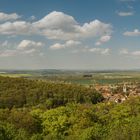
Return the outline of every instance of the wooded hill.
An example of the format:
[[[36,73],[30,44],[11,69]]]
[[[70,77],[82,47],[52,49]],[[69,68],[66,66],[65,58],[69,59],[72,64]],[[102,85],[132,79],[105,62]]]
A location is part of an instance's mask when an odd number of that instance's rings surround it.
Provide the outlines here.
[[[68,103],[89,103],[96,104],[97,102],[101,102],[103,99],[102,95],[95,90],[96,89],[87,88],[83,86],[78,85],[61,83],[55,82],[49,82],[38,80],[29,80],[21,78],[16,78],[0,77],[0,108],[10,108],[15,107],[19,108],[20,107],[39,106],[43,106],[47,108],[53,108],[58,106],[65,105]]]
[[[59,83],[52,83],[43,81],[33,80],[29,80],[21,78],[8,78],[0,77],[0,140],[140,140],[140,98],[131,98],[121,104],[117,104],[112,102],[101,102],[103,99],[102,95],[95,90],[90,88],[86,88],[82,86],[78,85]]]

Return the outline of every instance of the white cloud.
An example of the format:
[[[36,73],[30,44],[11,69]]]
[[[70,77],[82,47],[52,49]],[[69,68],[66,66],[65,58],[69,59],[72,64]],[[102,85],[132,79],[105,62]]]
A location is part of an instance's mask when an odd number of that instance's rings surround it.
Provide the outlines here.
[[[23,40],[18,44],[17,48],[16,48],[19,54],[29,54],[40,53],[41,47],[45,46],[44,45],[44,43],[40,42],[38,42],[30,40]]]
[[[76,35],[78,24],[73,17],[65,14],[61,12],[57,12],[55,11],[45,16],[45,17],[38,21],[34,23],[33,22],[33,26],[39,29],[40,29],[41,33],[47,37],[51,39],[61,39],[63,40],[71,38],[73,34],[71,33],[75,33]]]
[[[42,47],[44,44],[41,42],[37,42],[30,40],[22,40],[19,44],[17,48],[17,49],[22,50],[28,49],[31,48],[35,48]]]
[[[89,52],[97,54],[108,55],[110,54],[110,49],[108,48],[92,48],[88,46],[83,45],[82,42],[71,40],[69,40],[62,44],[63,43],[58,43],[54,44],[49,47],[51,50],[57,50],[66,49],[70,48],[72,53],[77,53],[82,52],[84,53]],[[107,41],[108,40],[104,38],[106,37],[102,38],[103,41]]]
[[[81,43],[82,42],[71,40],[67,40],[69,41],[65,41],[67,42],[63,44],[57,43],[55,44],[50,46],[50,49],[53,50],[66,49],[64,48],[78,47]]]
[[[107,35],[106,36],[102,36],[95,44],[97,46],[99,46],[106,42],[108,42],[111,38],[111,36]]]
[[[23,21],[17,21],[13,22],[6,22],[2,24],[0,24],[0,34],[5,35],[29,35],[33,33],[35,33],[35,28],[33,28],[31,24],[27,22]]]
[[[111,35],[112,31],[112,26],[109,24],[104,23],[98,20],[95,20],[89,23],[85,23],[83,26],[79,27],[80,29],[79,35],[80,33],[81,35],[79,36],[88,37],[98,37],[107,36]]]
[[[121,51],[120,49],[120,54],[128,56],[140,56],[140,50],[130,51],[127,49],[122,49]]]
[[[110,51],[110,49],[108,48],[102,49],[104,48],[92,48],[87,50],[90,52],[96,53],[104,55],[109,55]]]
[[[101,50],[101,54],[105,55],[109,55],[110,51],[110,50],[111,49],[107,48],[103,50]]]
[[[16,13],[8,14],[1,12],[0,13],[0,21],[5,21],[12,20],[16,20],[20,18],[20,17],[22,17],[17,14]]]
[[[33,35],[31,36],[36,35],[45,37],[49,39],[57,40],[58,42],[50,47],[50,49],[55,50],[69,48],[77,48],[81,51],[86,51],[90,52],[89,48],[87,47],[83,47],[81,41],[81,40],[86,42],[86,39],[92,39],[100,45],[110,40],[111,38],[112,32],[112,28],[111,24],[109,24],[102,22],[98,20],[94,20],[88,23],[85,23],[82,25],[75,20],[72,16],[65,14],[62,12],[57,12],[55,11],[50,13],[43,18],[35,22],[19,21],[7,21],[3,23],[0,23],[0,35],[5,35],[9,36],[9,35],[13,36],[22,35],[29,35],[27,36]],[[7,55],[4,56],[8,56],[8,54],[19,54],[24,54],[22,53],[28,54],[33,53],[39,50],[39,48],[44,45],[40,42],[36,42],[31,40],[24,40],[17,44],[16,43],[17,47],[14,52],[13,50],[4,51]],[[108,50],[100,50],[99,52],[103,54],[107,54]],[[17,14],[16,16],[15,14],[15,20],[19,18]],[[8,46],[7,42],[2,46]],[[65,43],[59,43],[63,41],[65,41]],[[10,18],[14,20],[14,18]]]
[[[51,51],[52,50],[56,50],[63,49],[65,48],[64,44],[57,43],[50,46]]]
[[[26,50],[20,51],[22,50],[12,49],[14,50],[10,49],[12,50],[8,49],[7,49],[0,51],[0,57],[8,57],[20,55],[33,55],[34,53],[38,53],[39,56],[40,54],[41,53],[37,50],[32,48],[33,49]]]
[[[66,43],[66,47],[72,47],[77,46],[81,44],[81,42],[72,40],[68,40]]]
[[[135,56],[140,56],[140,51],[133,51],[131,54]]]
[[[100,46],[102,43],[99,41],[98,40],[95,44],[96,46]]]
[[[62,12],[57,12],[55,11],[50,13],[43,18],[38,21],[31,23],[32,22],[21,21],[7,22],[0,24],[0,34],[3,35],[37,35],[44,36],[49,39],[66,40],[66,41],[71,40],[79,40],[88,38],[99,39],[99,40],[106,37],[110,38],[107,40],[109,41],[110,40],[112,32],[112,26],[109,24],[102,22],[98,20],[94,20],[88,23],[85,23],[82,25],[75,20],[72,16],[65,14]],[[101,41],[101,43],[107,42],[105,41]]]
[[[102,36],[100,39],[101,42],[106,42],[110,40],[111,38],[111,36],[105,35],[107,36]]]
[[[109,48],[92,48],[88,46],[86,46],[82,47],[80,49],[80,47],[76,49],[72,50],[72,53],[80,53],[78,52],[87,53],[91,53],[101,55],[109,55],[111,51]]]
[[[11,44],[8,42],[7,41],[3,42],[3,46],[5,46],[0,52],[0,57],[8,57],[18,55],[26,55],[30,54],[31,55],[35,54],[35,53],[39,55],[40,53],[41,47],[45,45],[41,42],[37,42],[30,40],[24,40],[22,41],[18,44],[12,44],[11,42]],[[9,47],[9,44],[11,49],[7,48],[8,45]],[[12,47],[15,46],[17,47]]]
[[[123,33],[123,35],[128,36],[140,36],[140,31],[137,29],[133,30],[135,31],[127,31]]]
[[[22,53],[25,54],[31,54],[37,51],[36,50],[36,49],[33,48],[33,49],[26,50]]]
[[[45,17],[38,21],[34,23],[35,26],[42,29],[44,28],[57,29],[61,29],[68,30],[68,31],[72,29],[73,29],[73,25],[78,25],[78,24],[73,17],[65,14],[61,12],[57,12],[55,11],[45,16]]]
[[[119,16],[130,16],[134,15],[134,12],[125,12],[122,11],[117,13]]]
[[[109,24],[104,23],[98,20],[91,21],[90,23],[84,23],[82,27],[73,17],[63,13],[64,12],[59,12],[53,11],[55,12],[52,12],[40,20],[34,23],[33,24],[34,27],[39,29],[41,34],[47,37],[48,38],[52,39],[67,40],[71,40],[77,38],[88,38],[99,37],[107,35],[111,35],[112,31],[112,26]]]
[[[13,56],[17,54],[17,50],[11,50],[7,49],[7,50],[0,51],[0,57],[6,57]]]

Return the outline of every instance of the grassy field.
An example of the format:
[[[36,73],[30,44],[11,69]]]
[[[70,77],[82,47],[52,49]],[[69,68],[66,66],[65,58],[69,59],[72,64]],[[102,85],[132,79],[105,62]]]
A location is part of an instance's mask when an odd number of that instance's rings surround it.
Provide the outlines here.
[[[115,84],[125,82],[140,82],[140,72],[138,71],[126,71],[108,72],[98,72],[90,71],[92,72],[86,71],[60,71],[46,70],[42,71],[44,70],[39,70],[37,71],[10,71],[2,72],[1,71],[0,76],[11,77],[22,77],[35,79],[39,79],[52,81],[56,82],[55,81],[59,82],[59,81],[63,82],[79,84],[85,85],[96,84]],[[92,75],[92,77],[84,77],[85,73],[86,74]]]
[[[40,77],[41,78],[45,80],[56,81],[63,81],[65,82],[85,85],[96,84],[115,84],[125,82],[140,82],[140,72],[119,72],[117,73],[92,73],[92,77],[86,78],[88,77],[84,77],[82,73],[80,74],[66,75],[68,74],[58,75],[53,76],[55,75],[46,76],[48,75]]]

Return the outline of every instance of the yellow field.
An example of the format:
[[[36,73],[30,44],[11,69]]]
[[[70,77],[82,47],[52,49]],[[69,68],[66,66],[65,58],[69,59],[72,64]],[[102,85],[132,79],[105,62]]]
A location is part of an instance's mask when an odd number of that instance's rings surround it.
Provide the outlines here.
[[[12,74],[0,73],[0,76],[9,77],[29,77],[33,75],[27,74]]]

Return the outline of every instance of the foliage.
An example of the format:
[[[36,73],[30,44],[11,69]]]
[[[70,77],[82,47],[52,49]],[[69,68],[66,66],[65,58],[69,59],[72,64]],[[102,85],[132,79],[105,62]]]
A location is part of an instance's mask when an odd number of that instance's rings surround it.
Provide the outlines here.
[[[95,90],[78,85],[61,83],[48,82],[37,80],[29,80],[21,78],[16,78],[0,77],[0,108],[11,108],[15,107],[17,108],[35,106],[43,106],[50,109],[58,106],[65,105],[68,103],[73,103],[71,102],[78,103],[91,103],[95,104],[102,101],[103,99],[102,95]]]
[[[42,81],[28,80],[20,78],[0,78],[0,140],[140,140],[140,97],[131,98],[124,102],[119,104],[115,103],[106,102],[102,102],[102,96],[98,92],[93,89],[75,85],[71,84],[57,83],[44,82]]]

